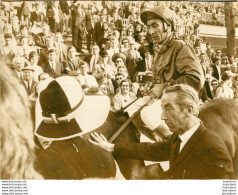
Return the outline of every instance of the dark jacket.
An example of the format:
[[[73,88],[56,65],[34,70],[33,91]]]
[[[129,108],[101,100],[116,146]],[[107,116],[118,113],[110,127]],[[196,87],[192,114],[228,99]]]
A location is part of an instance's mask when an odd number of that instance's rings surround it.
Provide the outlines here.
[[[176,84],[182,84],[180,83],[186,84],[192,87],[197,91],[199,91],[203,88],[204,84],[204,74],[200,63],[198,58],[197,58],[191,45],[188,44],[182,40],[175,39],[171,36],[161,49],[160,52],[155,54],[154,60],[153,71],[155,75],[158,75],[160,81],[165,84],[165,87],[170,86]]]
[[[70,59],[65,60],[63,63],[64,69],[64,73],[67,74],[74,76],[78,76],[80,72],[80,67],[83,62],[81,59],[77,58],[76,57],[75,62],[74,64]]]
[[[171,144],[175,138],[175,134],[173,134],[170,140],[162,142],[148,143],[143,143],[123,145],[117,144],[115,145],[114,156],[117,158],[126,158],[143,160],[156,161],[170,161],[170,166],[169,170],[165,174],[165,178],[170,179],[228,179],[226,178],[233,179],[233,168],[232,161],[226,146],[222,140],[218,135],[211,131],[207,129],[202,125],[200,126],[188,141],[175,160],[172,165],[171,161],[174,157],[171,151]]]
[[[42,66],[42,68],[44,72],[49,74],[49,76],[53,77],[61,74],[64,73],[64,67],[62,63],[58,62],[56,62],[56,69],[55,71],[53,70],[52,69],[48,61],[47,63]]]
[[[40,153],[37,157],[35,165],[36,170],[42,174],[45,179],[70,179],[97,178],[106,178],[115,177],[116,171],[115,163],[112,155],[108,152],[86,141],[79,137],[71,139],[53,142],[49,147]]]

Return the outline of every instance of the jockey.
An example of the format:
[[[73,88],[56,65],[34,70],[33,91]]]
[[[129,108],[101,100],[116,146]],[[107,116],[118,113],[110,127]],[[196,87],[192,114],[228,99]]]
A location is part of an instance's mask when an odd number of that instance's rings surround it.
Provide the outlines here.
[[[204,76],[201,64],[195,54],[191,45],[187,44],[185,41],[173,38],[173,32],[175,29],[173,14],[170,9],[162,5],[153,8],[152,10],[142,12],[141,17],[141,21],[146,24],[149,30],[149,34],[151,35],[153,43],[154,57],[152,67],[155,82],[154,83],[154,87],[146,93],[151,96],[150,97],[159,99],[162,95],[162,91],[168,86],[172,86],[176,84],[186,84],[194,88],[198,92],[201,90],[204,84]],[[159,113],[161,114],[162,110],[160,104],[160,100],[156,100],[158,101],[153,101],[153,103],[145,107],[140,113],[133,121],[137,128],[142,132],[147,135],[152,134],[156,135],[150,130],[155,130],[158,126],[160,129],[160,137],[164,138],[169,136],[169,134],[162,122],[159,115],[153,113]],[[127,110],[130,116],[130,108]],[[166,130],[164,131],[161,134],[161,130]],[[156,140],[158,138],[153,138]],[[160,110],[161,112],[157,112]]]

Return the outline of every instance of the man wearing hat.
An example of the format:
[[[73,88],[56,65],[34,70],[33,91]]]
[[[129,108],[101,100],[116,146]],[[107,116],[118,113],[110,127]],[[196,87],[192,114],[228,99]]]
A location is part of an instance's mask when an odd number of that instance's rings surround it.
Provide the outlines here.
[[[155,53],[154,61],[153,66],[154,70],[154,74],[158,75],[161,78],[162,84],[156,87],[150,91],[157,97],[161,97],[162,91],[165,87],[179,83],[185,83],[193,87],[197,91],[201,90],[204,84],[204,77],[201,65],[193,50],[193,48],[188,44],[181,40],[177,40],[172,36],[174,29],[175,25],[174,23],[173,14],[170,9],[164,6],[159,6],[154,8],[149,11],[146,11],[141,14],[141,20],[148,26],[152,39],[154,47]]]
[[[34,81],[34,67],[32,66],[27,66],[22,69],[22,83],[25,88],[28,95],[31,96],[35,94],[33,93],[37,92],[35,90],[35,88],[37,84],[38,83]]]
[[[35,135],[42,140],[50,142],[50,144],[47,148],[38,154],[35,167],[38,172],[42,174],[45,179],[73,179],[96,178],[108,178],[115,177],[116,171],[115,163],[113,157],[108,152],[93,145],[80,136],[100,127],[105,121],[108,115],[110,107],[110,99],[106,96],[96,95],[85,96],[79,82],[76,78],[69,76],[62,76],[55,79],[51,78],[45,80],[45,87],[40,94],[36,104],[36,126]]]
[[[126,56],[122,53],[115,53],[112,57],[112,61],[113,61],[116,67],[123,66],[124,65],[125,67],[126,60]]]
[[[121,49],[120,47],[121,52],[125,52],[125,51],[129,50],[129,39],[126,37],[124,37],[124,39],[123,37],[121,41],[122,45],[121,43]]]

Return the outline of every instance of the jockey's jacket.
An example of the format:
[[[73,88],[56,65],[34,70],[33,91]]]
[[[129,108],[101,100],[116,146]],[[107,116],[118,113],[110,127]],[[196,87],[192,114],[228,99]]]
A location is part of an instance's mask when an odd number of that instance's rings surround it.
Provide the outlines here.
[[[165,43],[161,48],[159,52],[156,53],[153,62],[153,71],[155,76],[159,79],[161,83],[165,84],[165,87],[174,85],[175,84],[186,84],[192,87],[199,92],[204,85],[204,75],[201,64],[194,51],[191,45],[182,40],[174,39],[172,35]]]

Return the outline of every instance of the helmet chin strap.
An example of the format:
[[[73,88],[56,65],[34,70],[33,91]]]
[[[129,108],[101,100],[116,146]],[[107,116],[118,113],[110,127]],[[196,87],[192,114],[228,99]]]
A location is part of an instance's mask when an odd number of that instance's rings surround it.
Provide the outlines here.
[[[159,47],[157,48],[161,49],[167,41],[168,39],[168,31],[166,31],[166,33],[165,40],[161,43],[156,44],[155,47]]]

